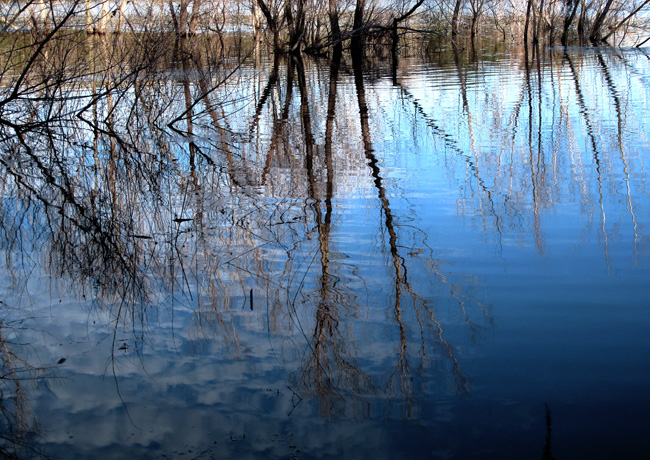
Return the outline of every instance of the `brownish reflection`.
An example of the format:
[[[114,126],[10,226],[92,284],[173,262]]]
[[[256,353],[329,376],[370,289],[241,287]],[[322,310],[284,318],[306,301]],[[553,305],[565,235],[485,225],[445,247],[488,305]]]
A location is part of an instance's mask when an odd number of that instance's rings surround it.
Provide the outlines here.
[[[305,167],[309,183],[308,196],[313,203],[312,207],[318,238],[318,249],[320,256],[320,274],[312,336],[310,337],[308,357],[301,367],[299,382],[302,390],[319,398],[321,415],[331,418],[340,412],[345,413],[346,408],[342,401],[368,396],[373,390],[371,378],[357,364],[351,352],[351,335],[345,328],[349,322],[345,315],[354,302],[355,293],[347,292],[340,287],[342,280],[336,274],[336,266],[331,267],[330,234],[332,228],[334,177],[332,142],[336,114],[337,94],[341,54],[339,49],[333,57],[329,68],[330,72],[328,90],[324,153],[324,166],[326,170],[324,198],[320,198],[314,168],[314,145],[311,127],[309,104],[303,63],[298,59],[298,79],[301,97],[301,111],[306,142],[305,151]]]

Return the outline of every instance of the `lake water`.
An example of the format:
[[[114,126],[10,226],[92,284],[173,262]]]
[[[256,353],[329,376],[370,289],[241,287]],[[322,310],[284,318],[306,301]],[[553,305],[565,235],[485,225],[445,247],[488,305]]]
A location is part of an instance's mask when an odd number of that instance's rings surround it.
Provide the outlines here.
[[[58,122],[28,130],[22,140],[3,134],[1,231],[2,265],[2,435],[6,453],[64,458],[290,459],[575,459],[648,458],[650,454],[650,177],[650,56],[642,49],[554,48],[525,54],[523,48],[489,48],[402,58],[396,67],[389,59],[270,59],[250,56],[239,69],[210,72],[196,59],[123,81],[106,94],[96,89],[119,78],[92,79],[72,83],[65,99],[57,100]],[[32,120],[49,112],[35,100]]]

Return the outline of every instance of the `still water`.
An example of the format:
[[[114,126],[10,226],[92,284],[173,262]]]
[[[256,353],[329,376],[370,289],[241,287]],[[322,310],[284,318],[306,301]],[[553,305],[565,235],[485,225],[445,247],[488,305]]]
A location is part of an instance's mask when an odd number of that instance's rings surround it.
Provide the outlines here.
[[[2,435],[6,453],[64,458],[303,459],[503,459],[648,458],[650,454],[650,202],[649,189],[650,57],[638,49],[556,48],[525,54],[523,49],[484,49],[391,60],[313,59],[268,59],[250,54],[240,67],[209,70],[196,58],[121,80],[112,74],[70,83],[68,97],[56,101],[56,123],[38,126],[21,137],[3,134],[1,231],[2,265]],[[32,121],[48,111],[30,100]]]

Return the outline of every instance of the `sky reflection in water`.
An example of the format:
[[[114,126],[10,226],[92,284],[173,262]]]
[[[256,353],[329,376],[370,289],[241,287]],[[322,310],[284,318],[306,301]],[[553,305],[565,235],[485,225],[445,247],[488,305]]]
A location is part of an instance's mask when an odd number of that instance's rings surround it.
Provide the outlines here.
[[[3,274],[4,339],[24,362],[44,370],[25,369],[22,391],[28,403],[22,417],[38,422],[32,442],[45,453],[70,458],[536,458],[637,458],[648,454],[650,341],[648,229],[650,206],[646,184],[649,58],[640,50],[552,50],[537,59],[520,52],[444,55],[430,61],[403,59],[395,76],[380,63],[368,62],[361,68],[346,55],[340,62],[282,60],[246,65],[229,82],[192,106],[220,77],[199,78],[185,66],[175,81],[151,78],[139,88],[139,100],[102,98],[94,112],[118,114],[104,119],[124,143],[84,126],[56,142],[54,156],[36,134],[26,139],[33,149],[22,153],[25,163],[44,161],[25,181],[43,185],[42,195],[9,179],[25,172],[3,161],[3,245],[9,262]],[[170,100],[161,121],[149,125],[152,101]],[[47,201],[62,204],[59,223]],[[138,119],[125,118],[125,108],[137,108]],[[53,184],[42,171],[52,167]]]

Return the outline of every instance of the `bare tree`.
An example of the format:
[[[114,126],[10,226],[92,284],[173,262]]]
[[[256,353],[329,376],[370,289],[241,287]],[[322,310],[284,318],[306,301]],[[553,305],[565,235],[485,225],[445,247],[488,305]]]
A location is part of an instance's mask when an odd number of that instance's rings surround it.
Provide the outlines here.
[[[453,41],[459,33],[458,24],[460,17],[460,12],[463,5],[463,0],[454,0],[454,5],[452,17],[451,22],[451,36]]]

